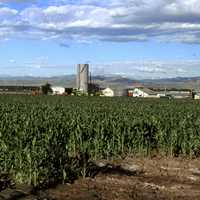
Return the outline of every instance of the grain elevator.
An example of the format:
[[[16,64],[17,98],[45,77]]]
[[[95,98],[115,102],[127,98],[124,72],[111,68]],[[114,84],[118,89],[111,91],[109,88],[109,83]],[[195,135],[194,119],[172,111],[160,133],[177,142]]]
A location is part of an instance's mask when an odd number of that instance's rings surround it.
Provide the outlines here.
[[[76,82],[77,80],[76,86],[77,84],[77,89],[85,93],[89,92],[88,91],[89,74],[89,64],[78,64],[77,69],[77,78]]]

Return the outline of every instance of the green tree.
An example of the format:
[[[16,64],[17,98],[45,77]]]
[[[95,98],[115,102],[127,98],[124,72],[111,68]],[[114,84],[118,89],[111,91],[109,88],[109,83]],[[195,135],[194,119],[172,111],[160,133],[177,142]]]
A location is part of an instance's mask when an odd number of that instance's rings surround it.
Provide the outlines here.
[[[42,88],[42,92],[44,95],[48,95],[48,93],[52,93],[51,84],[47,83],[44,85],[42,85],[41,90]]]

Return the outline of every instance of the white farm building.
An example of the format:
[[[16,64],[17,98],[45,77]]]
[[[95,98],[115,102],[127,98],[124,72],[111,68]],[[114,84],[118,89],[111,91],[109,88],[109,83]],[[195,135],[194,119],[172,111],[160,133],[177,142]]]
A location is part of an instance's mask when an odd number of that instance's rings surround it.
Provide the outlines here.
[[[196,100],[200,100],[200,93],[198,93],[194,95],[194,99]]]
[[[57,86],[53,86],[51,87],[53,95],[63,95],[65,92],[65,88],[63,87]]]
[[[134,89],[130,89],[128,90],[129,96],[136,97],[151,98],[158,98],[160,97],[156,92],[151,90],[147,88],[132,88]]]
[[[111,88],[107,88],[103,90],[102,91],[103,96],[102,94],[102,96],[110,97],[114,97],[114,92]]]

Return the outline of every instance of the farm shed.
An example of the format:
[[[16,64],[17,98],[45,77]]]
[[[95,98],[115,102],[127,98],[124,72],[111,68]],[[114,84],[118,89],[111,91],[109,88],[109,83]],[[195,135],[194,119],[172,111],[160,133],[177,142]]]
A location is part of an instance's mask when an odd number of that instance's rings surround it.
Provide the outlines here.
[[[114,96],[114,92],[111,88],[107,88],[103,90],[102,91],[103,96],[112,97]]]
[[[51,87],[53,95],[61,95],[65,93],[65,88],[63,87],[57,86],[53,86]]]
[[[158,94],[154,91],[147,88],[135,88],[133,89],[128,91],[129,94],[132,94],[133,97],[140,97],[149,98],[147,97],[152,98],[159,98]]]
[[[169,95],[173,97],[175,99],[181,99],[188,98],[192,98],[192,93],[189,91],[167,91],[167,95]]]

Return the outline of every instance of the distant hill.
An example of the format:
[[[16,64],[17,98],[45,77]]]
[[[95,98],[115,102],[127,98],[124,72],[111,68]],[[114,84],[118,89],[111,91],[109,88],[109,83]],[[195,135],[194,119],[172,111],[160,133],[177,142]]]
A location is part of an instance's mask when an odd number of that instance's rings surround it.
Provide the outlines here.
[[[110,75],[108,76],[96,76],[92,77],[92,82],[99,84],[101,87],[105,87],[122,88],[126,88],[132,86],[133,86],[133,84],[140,82],[138,81],[133,79],[120,76]]]
[[[93,76],[92,78],[92,82],[98,84],[102,87],[106,87],[123,88],[131,87],[135,85],[144,85],[145,87],[166,88],[175,88],[196,89],[200,89],[200,77],[179,77],[175,78],[157,79],[151,79],[137,80],[130,78],[117,75],[108,75],[104,76]],[[52,85],[62,86],[67,87],[75,87],[76,85],[76,76],[74,75],[55,76],[53,77],[39,77],[25,76],[17,77],[7,76],[3,75],[5,76],[0,76],[0,85],[17,85],[36,86],[40,86],[48,82]]]
[[[146,80],[142,80],[142,83],[147,86],[151,87],[166,88],[177,88],[194,89],[200,89],[200,77],[179,77],[175,78],[162,79]]]
[[[0,75],[0,85],[19,85],[36,86],[40,86],[48,82],[49,83],[52,85],[55,85],[69,87],[74,87],[75,85],[75,75],[65,75],[63,76],[45,77],[41,77],[23,76],[19,76],[14,77],[8,76],[7,77],[5,76],[1,77]]]

